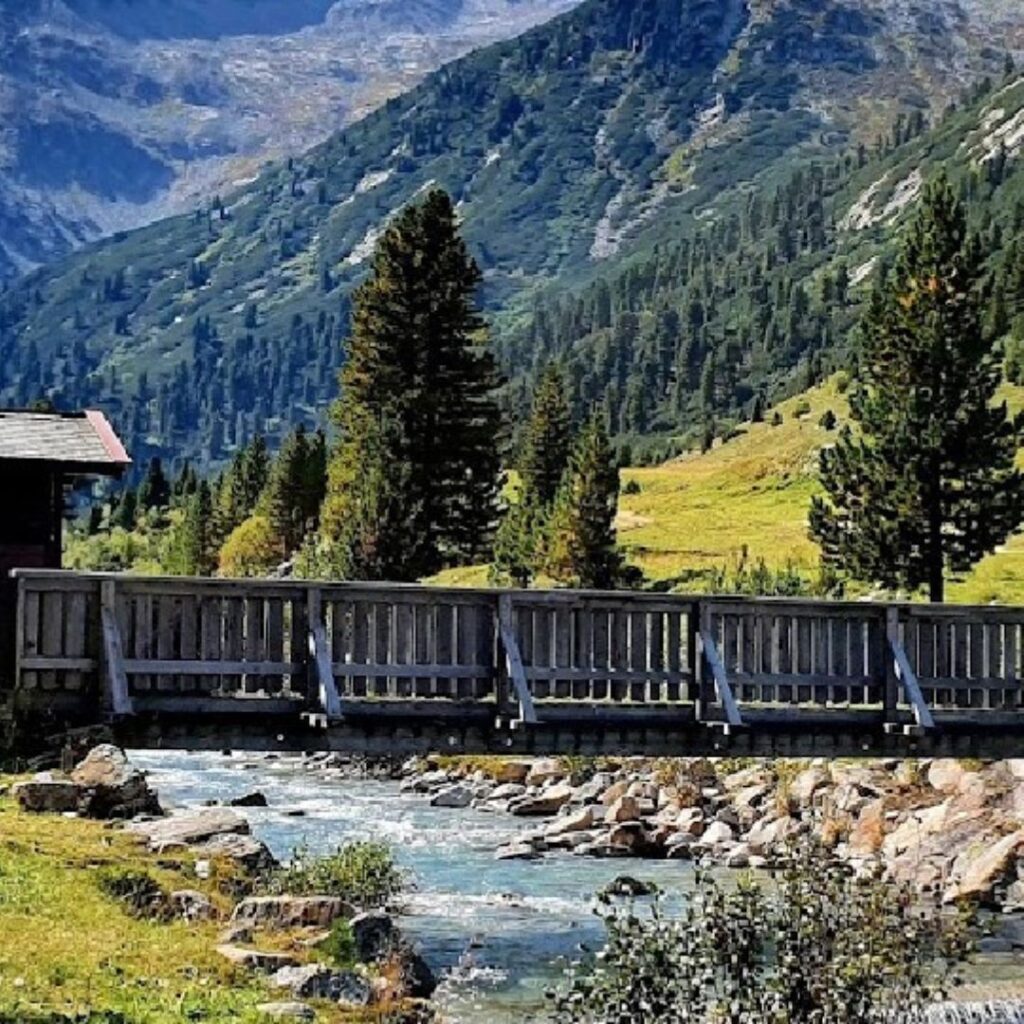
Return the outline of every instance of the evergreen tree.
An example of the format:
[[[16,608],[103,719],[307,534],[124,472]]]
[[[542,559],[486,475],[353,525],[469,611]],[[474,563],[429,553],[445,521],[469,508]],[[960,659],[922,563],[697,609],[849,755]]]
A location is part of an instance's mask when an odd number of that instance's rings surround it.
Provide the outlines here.
[[[112,509],[110,520],[112,527],[119,527],[128,531],[133,530],[136,524],[138,505],[135,489],[127,488],[122,494],[119,501]]]
[[[556,365],[550,364],[544,371],[539,381],[530,416],[524,432],[519,469],[525,499],[539,506],[548,506],[553,502],[566,469],[572,447],[572,433],[571,414],[562,373]]]
[[[330,545],[354,547],[336,560],[353,574],[388,572],[392,579],[412,580],[435,573],[443,567],[486,557],[497,516],[501,423],[494,395],[497,379],[491,357],[482,346],[483,323],[473,300],[482,275],[460,239],[451,201],[443,191],[432,190],[421,203],[407,207],[385,231],[374,254],[371,277],[355,293],[348,355],[341,376],[341,397],[333,409],[340,440],[331,459],[322,530]],[[405,559],[393,559],[389,552],[405,550]]]
[[[551,506],[540,505],[521,490],[519,500],[508,508],[500,524],[495,537],[491,576],[492,581],[499,584],[509,583],[522,589],[531,586],[543,557],[547,515]]]
[[[300,426],[286,437],[271,467],[267,484],[257,506],[260,513],[266,517],[281,560],[285,559],[301,544],[306,528],[305,490],[308,484],[309,445],[304,427]]]
[[[170,543],[169,571],[177,575],[211,575],[215,569],[217,549],[213,541],[213,504],[211,491],[207,481],[199,481],[195,490],[184,499],[181,518],[172,529]]]
[[[913,591],[926,585],[932,601],[942,601],[946,572],[964,572],[1006,539],[1021,521],[1024,483],[1014,464],[1018,438],[1004,406],[992,404],[1002,374],[992,340],[981,324],[982,253],[976,239],[968,238],[964,209],[947,181],[940,179],[925,188],[919,210],[905,233],[898,261],[886,284],[874,295],[862,325],[856,376],[850,391],[851,413],[859,431],[843,430],[836,446],[822,452],[821,477],[827,496],[813,500],[810,518],[811,535],[821,543],[825,561],[860,579]]]
[[[584,588],[613,588],[622,581],[624,573],[623,559],[617,546],[615,524],[619,487],[619,473],[601,414],[594,414],[585,426],[577,441],[553,507],[547,540],[546,569],[549,575],[563,583]]]
[[[148,510],[156,508],[165,508],[170,504],[171,490],[170,484],[164,472],[161,459],[157,456],[153,456],[150,460],[145,478],[139,487],[138,496],[138,507],[143,510]]]

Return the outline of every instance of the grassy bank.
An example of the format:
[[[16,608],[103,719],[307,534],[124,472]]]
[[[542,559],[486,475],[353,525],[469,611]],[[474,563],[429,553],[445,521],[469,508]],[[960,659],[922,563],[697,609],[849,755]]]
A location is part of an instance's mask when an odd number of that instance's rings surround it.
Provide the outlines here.
[[[223,923],[145,920],[135,916],[100,888],[101,878],[114,872],[145,871],[165,890],[188,889],[203,891],[222,912],[231,909],[223,890],[233,874],[229,865],[213,863],[209,880],[196,878],[194,854],[184,852],[157,858],[117,829],[99,822],[23,813],[8,795],[0,797],[0,1023],[5,1024],[64,1024],[181,1024],[184,1020],[217,1024],[252,1024],[265,1019],[255,1007],[275,998],[257,976],[231,966],[214,950]],[[318,1021],[335,1022],[370,1019],[325,1003],[317,1005]]]

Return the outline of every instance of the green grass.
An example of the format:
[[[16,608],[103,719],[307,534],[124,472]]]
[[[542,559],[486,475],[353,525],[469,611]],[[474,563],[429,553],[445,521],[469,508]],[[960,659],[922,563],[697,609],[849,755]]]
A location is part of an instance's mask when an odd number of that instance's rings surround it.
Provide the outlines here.
[[[104,894],[100,881],[115,871],[147,872],[165,891],[187,888],[203,890],[225,912],[231,905],[217,889],[231,872],[224,864],[216,868],[210,881],[196,879],[189,852],[156,858],[129,837],[98,822],[22,813],[8,796],[0,798],[0,1019],[27,1024],[62,1021],[116,1021],[120,1024],[181,1024],[184,1020],[214,1024],[251,1024],[264,1019],[255,1006],[276,998],[254,974],[230,966],[214,949],[222,924],[149,921],[131,915],[116,899]],[[363,1020],[326,1003],[317,1006],[319,1022]],[[275,942],[308,959],[310,953],[287,935]]]

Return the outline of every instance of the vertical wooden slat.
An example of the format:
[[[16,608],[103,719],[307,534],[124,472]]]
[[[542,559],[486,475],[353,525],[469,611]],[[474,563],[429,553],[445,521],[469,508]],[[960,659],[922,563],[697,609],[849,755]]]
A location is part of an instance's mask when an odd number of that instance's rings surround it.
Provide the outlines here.
[[[648,625],[648,667],[653,671],[660,672],[664,670],[665,661],[664,642],[664,613],[658,611],[650,614]],[[651,679],[647,685],[646,699],[655,702],[662,702],[665,698],[665,685],[659,680]]]
[[[43,593],[41,605],[41,653],[45,656],[60,656],[63,652],[64,620],[64,595],[57,590]],[[40,672],[40,686],[46,690],[53,690],[63,685],[63,680],[54,669]]]
[[[436,635],[435,631],[436,613],[436,605],[416,605],[414,609],[414,656],[416,665],[436,664]],[[413,695],[418,698],[429,697],[431,693],[432,679],[426,676],[416,678],[413,682]]]
[[[224,637],[223,658],[233,661],[240,660],[243,656],[244,626],[244,598],[230,595],[225,600]],[[242,675],[222,675],[221,688],[236,693],[242,691]]]
[[[264,628],[265,603],[261,595],[250,595],[245,598],[244,607],[244,637],[243,648],[245,660],[255,662],[265,659]],[[250,674],[245,677],[244,686],[245,693],[257,693],[263,689],[263,680],[261,676]]]
[[[219,596],[206,592],[200,599],[200,640],[201,654],[204,661],[222,660],[222,602]],[[205,675],[200,678],[200,689],[208,693],[219,691],[221,683],[220,675]]]
[[[394,630],[393,650],[395,664],[406,666],[415,664],[415,618],[411,607],[408,603],[402,602],[395,605],[393,618]],[[413,691],[413,679],[398,677],[395,682],[395,695],[401,698],[410,697]]]
[[[178,656],[184,661],[198,660],[198,606],[196,596],[189,594],[184,594],[180,600],[180,623]],[[176,689],[180,692],[185,693],[193,690],[197,684],[197,677],[188,675],[179,675],[176,681]]]
[[[362,665],[367,664],[371,647],[372,606],[364,602],[354,602],[352,609],[353,620],[352,631],[352,663]],[[352,692],[356,697],[365,697],[371,693],[371,684],[366,676],[353,676],[352,681]]]
[[[147,594],[138,594],[132,599],[133,611],[133,619],[132,626],[133,642],[131,649],[137,659],[153,659],[154,653],[152,646],[153,622],[153,598]],[[130,680],[135,691],[146,692],[152,688],[153,681],[151,675],[137,674]]]
[[[591,695],[594,671],[594,613],[589,607],[577,608],[574,614],[574,648],[571,663],[574,668],[589,673],[589,678],[574,681],[571,688],[572,697],[577,700],[587,700]]]
[[[551,610],[542,606],[533,608],[533,641],[532,664],[538,668],[550,668],[552,664]],[[541,700],[550,696],[552,688],[549,682],[542,680],[535,680],[531,688],[534,698]]]
[[[25,590],[23,601],[21,653],[26,657],[31,657],[40,653],[40,594],[33,590]],[[39,686],[39,673],[33,669],[22,672],[18,685],[26,689],[33,689]]]
[[[609,668],[611,655],[610,646],[610,623],[609,614],[605,608],[592,610],[593,660],[595,671],[591,686],[590,698],[595,701],[606,701],[610,695],[610,687],[608,678],[602,676],[599,670]]]
[[[620,671],[627,670],[630,666],[629,655],[629,628],[628,613],[622,610],[616,609],[611,613],[610,656],[609,655],[610,668],[614,671]],[[610,684],[610,698],[619,702],[626,697],[628,692],[628,685],[624,682],[612,680]]]
[[[436,660],[439,665],[449,665],[455,663],[455,653],[454,638],[455,618],[454,609],[451,604],[442,604],[436,608]],[[449,698],[455,696],[455,690],[449,679],[443,677],[433,680],[432,691],[434,696]]]
[[[632,612],[629,617],[629,668],[631,675],[629,687],[629,699],[634,702],[644,702],[646,695],[646,674],[649,643],[647,615],[643,612]]]
[[[172,595],[163,594],[156,599],[157,624],[156,643],[156,657],[162,660],[172,660],[175,654],[177,626],[181,616],[176,607],[176,598]],[[170,692],[176,690],[176,681],[174,676],[168,673],[161,673],[156,676],[155,683],[157,690],[163,692]]]
[[[554,632],[554,667],[566,669],[571,667],[571,656],[573,644],[572,627],[572,612],[566,608],[560,608],[555,611],[553,618]],[[572,695],[569,680],[555,677],[553,688],[553,696],[558,699],[567,699]]]
[[[377,602],[375,606],[374,626],[375,636],[375,660],[377,664],[384,665],[389,664],[392,656],[392,621],[394,610],[393,604],[387,602]],[[377,677],[376,690],[379,696],[394,697],[393,679],[389,677]]]
[[[666,666],[669,672],[681,672],[684,664],[684,653],[682,649],[683,623],[683,613],[674,611],[667,615],[667,637]],[[670,682],[667,687],[666,699],[670,702],[676,702],[680,700],[682,695],[682,686],[678,683]]]
[[[82,591],[73,591],[66,596],[66,623],[64,645],[64,653],[71,658],[85,657],[87,653],[86,629],[87,625],[87,594]],[[64,688],[73,691],[80,691],[83,687],[83,677],[80,671],[68,671],[64,677]]]
[[[266,650],[268,659],[279,664],[285,660],[284,653],[285,646],[284,641],[284,601],[278,597],[271,597],[266,600]],[[262,685],[265,692],[272,695],[278,695],[283,692],[285,679],[284,675],[273,675],[264,677]]]

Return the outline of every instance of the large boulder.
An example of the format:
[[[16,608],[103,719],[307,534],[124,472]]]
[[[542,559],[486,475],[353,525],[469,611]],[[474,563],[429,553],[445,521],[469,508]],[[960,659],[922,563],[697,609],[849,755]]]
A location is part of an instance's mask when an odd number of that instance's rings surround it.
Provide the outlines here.
[[[544,834],[548,839],[564,835],[568,833],[586,831],[592,827],[595,819],[592,805],[588,805],[575,811],[561,815],[546,827]]]
[[[830,775],[824,767],[813,765],[800,772],[792,781],[788,790],[789,799],[796,808],[803,809],[812,806],[818,793],[827,787],[830,781]]]
[[[1018,866],[1024,859],[1024,828],[992,842],[978,844],[958,855],[953,868],[953,882],[946,890],[943,898],[947,903],[963,899],[975,900],[985,905],[997,905],[996,891],[1000,886],[1009,884],[1016,879]]]
[[[401,935],[388,914],[382,911],[368,911],[354,916],[349,922],[358,960],[365,963],[382,960],[392,952],[401,940]]]
[[[217,834],[198,846],[196,851],[208,857],[221,857],[230,860],[247,873],[256,874],[272,870],[278,866],[278,862],[264,842],[248,834],[232,833]]]
[[[327,928],[338,918],[352,918],[353,908],[341,898],[323,895],[302,896],[282,895],[272,896],[249,897],[236,904],[231,920],[233,925],[273,930],[306,927]]]
[[[537,793],[527,795],[510,805],[510,810],[513,815],[520,816],[548,816],[556,814],[560,808],[571,800],[574,794],[573,788],[567,784],[558,784],[548,787]]]
[[[509,760],[501,762],[492,769],[491,775],[496,783],[522,785],[531,771],[532,763],[528,761]]]
[[[81,812],[93,818],[130,818],[140,814],[158,815],[162,813],[157,796],[149,787],[144,774],[130,763],[122,750],[111,744],[102,744],[93,748],[71,773],[70,779],[82,789]]]
[[[558,759],[551,758],[538,760],[532,764],[525,778],[517,781],[524,781],[527,786],[538,786],[552,780],[561,780],[567,775],[566,769]]]
[[[21,808],[26,811],[37,813],[78,813],[81,794],[80,787],[68,778],[57,773],[49,772],[38,773],[32,780],[17,783],[13,786],[12,793]]]
[[[456,809],[468,807],[473,799],[475,793],[466,785],[454,785],[441,790],[432,797],[430,801],[431,806]]]
[[[292,995],[297,997],[326,999],[352,1006],[367,1006],[371,1000],[372,990],[368,981],[351,971],[340,971],[323,964],[316,963],[297,966],[282,967],[270,977],[269,984],[274,988],[285,989]]]
[[[609,823],[619,823],[639,820],[641,816],[641,810],[639,800],[634,796],[625,793],[609,805],[604,819]]]
[[[228,808],[205,808],[199,810],[184,812],[155,821],[135,822],[128,824],[127,830],[148,843],[151,849],[158,851],[166,847],[178,845],[190,846],[205,843],[216,836],[226,834],[248,834],[250,830],[247,820],[235,811]]]

